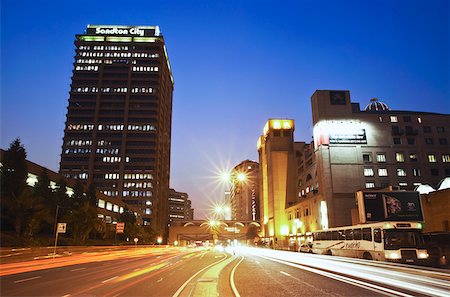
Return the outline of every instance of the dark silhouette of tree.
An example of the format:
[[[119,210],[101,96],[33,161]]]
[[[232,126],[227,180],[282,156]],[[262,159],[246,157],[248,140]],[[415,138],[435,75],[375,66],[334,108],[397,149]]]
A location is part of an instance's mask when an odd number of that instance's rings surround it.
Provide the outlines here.
[[[1,227],[2,231],[7,230],[15,230],[17,235],[21,235],[27,211],[32,204],[31,192],[28,189],[26,183],[27,178],[26,155],[26,151],[20,142],[18,138],[12,142],[8,150],[4,152],[2,162],[2,167],[0,167],[1,213]]]
[[[26,158],[27,154],[25,149],[18,138],[12,142],[8,150],[4,152],[2,163],[1,172],[1,191],[2,197],[16,197],[20,195],[24,188],[26,188],[27,173]]]

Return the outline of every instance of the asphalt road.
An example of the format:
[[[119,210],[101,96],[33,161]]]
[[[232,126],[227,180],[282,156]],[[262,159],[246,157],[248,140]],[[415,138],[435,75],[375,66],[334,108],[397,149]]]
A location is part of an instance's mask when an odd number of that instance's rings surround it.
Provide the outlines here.
[[[152,248],[131,248],[123,250],[98,251],[73,255],[69,257],[0,264],[1,296],[171,296],[175,297],[196,296],[334,296],[450,296],[450,275],[448,271],[328,256],[313,255],[265,249],[256,249],[246,248],[228,252],[216,250],[160,247]]]

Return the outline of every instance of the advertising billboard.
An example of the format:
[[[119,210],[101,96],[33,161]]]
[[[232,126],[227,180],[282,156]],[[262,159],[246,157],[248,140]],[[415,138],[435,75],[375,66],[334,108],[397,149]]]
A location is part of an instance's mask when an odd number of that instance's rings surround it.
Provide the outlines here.
[[[420,201],[419,193],[414,191],[392,191],[388,192],[384,191],[383,192],[373,191],[359,191],[357,195],[359,214],[361,223],[382,221],[423,221],[423,216]]]

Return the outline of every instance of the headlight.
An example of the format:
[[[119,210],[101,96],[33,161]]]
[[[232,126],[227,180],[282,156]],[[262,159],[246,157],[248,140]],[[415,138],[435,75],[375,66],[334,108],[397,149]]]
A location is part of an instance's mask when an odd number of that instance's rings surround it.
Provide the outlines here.
[[[418,259],[426,259],[429,257],[429,253],[428,255],[427,250],[418,250],[417,255]]]
[[[388,259],[401,259],[401,255],[400,252],[394,251],[390,252],[386,252],[385,254],[385,257]]]

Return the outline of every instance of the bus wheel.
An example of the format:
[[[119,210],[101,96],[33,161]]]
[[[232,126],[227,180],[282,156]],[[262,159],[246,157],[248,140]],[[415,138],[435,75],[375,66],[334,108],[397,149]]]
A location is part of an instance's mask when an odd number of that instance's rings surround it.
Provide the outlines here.
[[[332,256],[332,254],[331,250],[327,250],[326,253],[326,255]]]
[[[370,253],[366,252],[363,254],[363,259],[370,260],[372,260],[373,259]]]

